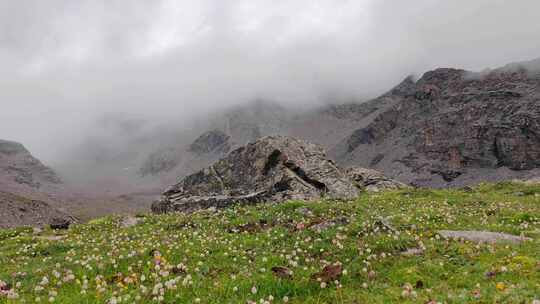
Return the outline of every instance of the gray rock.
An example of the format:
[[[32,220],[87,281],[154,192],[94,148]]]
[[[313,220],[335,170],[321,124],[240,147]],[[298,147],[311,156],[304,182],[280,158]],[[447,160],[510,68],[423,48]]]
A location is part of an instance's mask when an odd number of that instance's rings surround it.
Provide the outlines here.
[[[126,228],[134,226],[140,223],[141,219],[133,216],[124,216],[121,220],[120,225],[122,228]]]
[[[540,96],[540,79],[521,69],[497,69],[484,73],[476,73],[455,69],[442,68],[425,73],[417,82],[405,81],[402,85],[405,90],[394,90],[376,99],[365,103],[379,103],[389,100],[393,101],[392,106],[386,108],[364,126],[355,130],[331,151],[341,165],[370,166],[408,183],[420,186],[463,186],[485,181],[499,181],[523,177],[540,168]]]
[[[320,146],[286,136],[268,136],[233,151],[227,156],[209,167],[187,177],[169,189],[163,194],[162,199],[152,204],[152,212],[161,213],[173,211],[190,211],[211,207],[222,208],[235,203],[249,204],[263,202],[278,202],[292,199],[305,200],[311,200],[323,198],[340,199],[351,199],[359,196],[359,191],[350,178],[331,161],[327,159],[324,151]]]
[[[50,221],[49,225],[51,228],[52,229],[58,230],[63,229],[68,229],[71,223],[71,222],[68,218],[62,217],[55,217]]]
[[[369,192],[378,192],[383,190],[396,189],[401,189],[407,187],[407,185],[401,182],[392,179],[387,177],[381,172],[371,169],[356,167],[352,167],[347,170],[347,175],[354,181],[362,188]]]
[[[540,177],[532,177],[534,178],[529,178],[522,180],[517,179],[513,180],[513,182],[518,183],[523,183],[527,185],[535,185],[540,184]]]
[[[37,236],[36,238],[40,240],[53,241],[59,241],[63,239],[67,238],[67,235],[48,235],[46,236]]]
[[[502,242],[516,243],[520,243],[524,241],[531,240],[530,238],[524,237],[503,233],[492,232],[484,231],[460,231],[442,230],[438,232],[438,233],[445,238],[457,239],[461,239],[473,242],[491,243]]]
[[[421,248],[410,248],[406,250],[402,252],[401,251],[401,255],[406,256],[418,256],[423,254],[424,252],[425,251]]]
[[[398,230],[393,226],[388,218],[380,217],[375,221],[374,225],[377,227],[379,227],[384,230],[393,232],[397,232]]]
[[[342,217],[332,220],[323,221],[323,222],[316,224],[310,227],[310,229],[317,232],[321,232],[326,230],[331,227],[347,225],[349,223],[349,219],[348,219],[344,217]]]
[[[312,211],[309,209],[305,207],[299,207],[301,208],[297,208],[296,211],[301,214],[307,217],[310,217],[314,215]]]

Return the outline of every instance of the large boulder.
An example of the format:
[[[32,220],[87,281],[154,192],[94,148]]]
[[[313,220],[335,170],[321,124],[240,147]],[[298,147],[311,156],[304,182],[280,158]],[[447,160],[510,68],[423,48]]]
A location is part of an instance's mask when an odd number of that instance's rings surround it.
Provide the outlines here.
[[[71,223],[71,221],[69,218],[65,217],[56,217],[52,218],[49,224],[50,228],[52,229],[59,230],[63,230],[68,229]]]
[[[379,171],[371,169],[358,167],[352,167],[347,170],[348,176],[354,181],[356,182],[358,186],[364,189],[369,192],[379,192],[385,190],[390,190],[401,189],[407,187],[407,185],[403,183],[393,179],[389,178]]]
[[[326,156],[325,152],[320,146],[289,137],[281,136],[268,136],[233,151],[227,156],[209,167],[187,177],[163,193],[162,199],[152,204],[152,212],[161,213],[173,211],[191,211],[204,208],[217,207],[225,207],[236,202],[246,204],[271,201],[277,202],[291,199],[308,200],[320,199],[324,197],[334,199],[352,199],[359,195],[359,190],[353,181],[330,160]]]

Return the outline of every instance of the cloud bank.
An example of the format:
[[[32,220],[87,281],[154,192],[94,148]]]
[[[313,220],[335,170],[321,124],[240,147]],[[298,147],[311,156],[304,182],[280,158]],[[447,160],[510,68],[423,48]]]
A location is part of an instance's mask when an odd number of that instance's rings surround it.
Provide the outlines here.
[[[200,0],[194,1],[166,0],[144,1],[104,0],[49,0],[0,1],[0,138],[22,141],[43,160],[53,160],[58,151],[86,134],[91,123],[106,113],[117,112],[153,121],[185,121],[209,111],[259,98],[278,100],[286,104],[308,106],[324,101],[325,96],[369,97],[381,93],[409,74],[444,66],[475,70],[540,57],[540,23],[538,17],[540,2],[536,0],[456,0],[452,1],[432,0],[395,1],[387,0]]]

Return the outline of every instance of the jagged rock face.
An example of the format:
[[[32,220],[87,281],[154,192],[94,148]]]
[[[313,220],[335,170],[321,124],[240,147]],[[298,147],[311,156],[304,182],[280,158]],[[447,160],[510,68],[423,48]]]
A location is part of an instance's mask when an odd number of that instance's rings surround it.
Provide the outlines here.
[[[221,131],[217,130],[213,130],[207,132],[203,134],[193,142],[190,146],[190,151],[198,154],[219,153],[225,153],[229,151],[231,147],[230,136]]]
[[[22,144],[10,141],[0,140],[0,185],[4,187],[4,189],[14,185],[17,186],[26,186],[35,189],[39,189],[46,184],[57,184],[61,183],[61,179],[57,176],[55,172],[41,163],[38,159],[34,158]]]
[[[268,136],[232,151],[229,155],[205,169],[186,177],[182,181],[165,192],[161,200],[153,204],[152,210],[157,213],[173,211],[188,211],[211,207],[224,207],[236,202],[245,203],[253,203],[269,201],[281,201],[291,199],[311,200],[326,197],[338,199],[349,199],[357,196],[359,191],[351,180],[331,161],[327,159],[324,151],[320,146],[292,138],[281,136]]]
[[[514,171],[529,170],[540,167],[540,77],[524,69],[518,68],[504,68],[481,74],[476,74],[462,70],[452,69],[439,69],[427,73],[415,83],[410,81],[404,82],[405,89],[398,94],[392,91],[379,99],[392,98],[399,100],[396,104],[379,115],[368,126],[356,130],[342,143],[337,156],[345,164],[366,166],[372,165],[394,176],[406,171],[408,175],[404,178],[409,182],[431,185],[450,183],[462,175],[477,175],[480,180],[487,170],[493,170],[504,167]],[[430,175],[440,176],[441,181],[434,180]]]
[[[53,224],[60,220],[64,222],[70,223],[74,221],[74,219],[65,213],[59,210],[54,208],[49,204],[43,201],[30,199],[9,193],[0,191],[0,228],[8,228],[22,226],[35,226],[35,227]]]
[[[364,189],[369,192],[378,192],[386,190],[390,190],[401,189],[407,187],[407,185],[401,182],[392,179],[387,177],[381,172],[371,169],[356,167],[352,167],[347,170],[347,174],[352,180],[356,182],[358,186]]]
[[[465,167],[493,167],[505,166],[515,170],[526,170],[540,166],[540,102],[539,96],[540,81],[529,78],[524,72],[492,73],[481,79],[468,79],[464,71],[443,71],[435,71],[425,76],[419,84],[421,90],[431,86],[434,96],[428,95],[427,104],[420,103],[413,108],[419,112],[424,107],[430,107],[431,101],[442,103],[437,110],[426,110],[433,112],[432,119],[417,122],[420,132],[415,135],[415,148],[431,159],[439,160],[443,167],[457,171]]]

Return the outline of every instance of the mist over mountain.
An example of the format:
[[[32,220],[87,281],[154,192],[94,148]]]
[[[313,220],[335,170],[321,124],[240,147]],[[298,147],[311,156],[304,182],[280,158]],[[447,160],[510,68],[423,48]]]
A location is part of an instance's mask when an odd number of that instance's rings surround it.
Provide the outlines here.
[[[343,99],[365,100],[381,94],[410,74],[419,74],[438,67],[451,67],[477,70],[538,57],[540,47],[537,38],[540,26],[537,20],[538,2],[533,0],[515,2],[483,0],[469,1],[434,1],[420,0],[404,3],[392,1],[233,1],[155,1],[151,3],[119,1],[5,1],[0,4],[0,62],[2,66],[0,99],[7,110],[0,111],[1,137],[25,143],[34,154],[47,163],[61,163],[65,152],[99,132],[94,123],[110,112],[151,122],[183,123],[213,112],[259,99],[273,100],[288,106],[312,108],[321,104]]]

